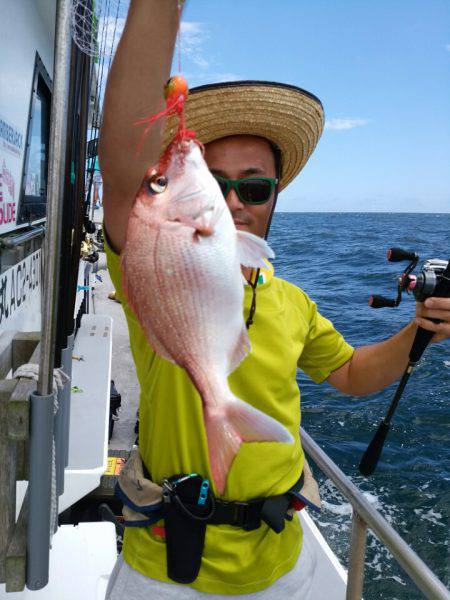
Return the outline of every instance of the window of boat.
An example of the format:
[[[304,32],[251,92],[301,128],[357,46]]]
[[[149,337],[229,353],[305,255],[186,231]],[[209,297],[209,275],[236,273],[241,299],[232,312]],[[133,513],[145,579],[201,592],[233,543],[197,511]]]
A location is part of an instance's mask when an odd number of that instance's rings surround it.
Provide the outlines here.
[[[38,54],[36,54],[27,136],[27,144],[25,156],[20,202],[18,214],[18,223],[30,223],[46,217],[46,203],[50,120],[51,98],[51,81]]]

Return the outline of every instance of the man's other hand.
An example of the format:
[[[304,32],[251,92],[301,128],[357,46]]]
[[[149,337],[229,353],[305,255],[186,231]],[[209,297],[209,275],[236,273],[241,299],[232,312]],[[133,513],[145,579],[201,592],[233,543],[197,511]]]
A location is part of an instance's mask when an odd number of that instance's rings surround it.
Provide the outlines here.
[[[450,338],[450,298],[431,297],[423,303],[416,303],[416,324],[425,329],[435,333],[431,340],[431,343],[435,343]],[[438,319],[442,321],[441,323],[434,323],[428,319],[432,318]]]

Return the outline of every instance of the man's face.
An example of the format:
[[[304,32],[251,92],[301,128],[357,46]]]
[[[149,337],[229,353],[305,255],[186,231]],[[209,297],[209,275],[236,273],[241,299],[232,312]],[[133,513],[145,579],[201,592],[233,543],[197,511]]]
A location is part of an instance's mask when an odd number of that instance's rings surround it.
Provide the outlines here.
[[[230,179],[239,179],[249,177],[276,177],[274,155],[268,142],[260,137],[242,135],[224,138],[205,144],[205,159],[211,174]],[[269,218],[274,200],[275,191],[267,203],[260,205],[243,204],[232,187],[225,199],[237,229],[245,230],[261,237],[265,236]]]

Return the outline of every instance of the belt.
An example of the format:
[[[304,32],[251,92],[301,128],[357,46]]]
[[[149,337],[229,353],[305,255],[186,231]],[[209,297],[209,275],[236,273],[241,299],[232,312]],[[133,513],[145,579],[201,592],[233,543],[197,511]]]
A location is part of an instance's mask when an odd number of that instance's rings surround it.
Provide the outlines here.
[[[292,495],[299,491],[303,484],[304,477],[302,473],[299,479],[286,493],[279,495],[266,498],[252,500],[245,502],[233,501],[235,502],[215,499],[215,509],[207,522],[210,524],[226,524],[235,526],[243,529],[249,531],[259,528],[262,520],[273,529],[276,533],[280,533],[284,529],[286,520],[292,520],[292,516],[287,512],[291,504]]]
[[[302,486],[302,476],[286,494],[243,502],[229,502],[216,498],[208,490],[209,482],[197,474],[177,475],[163,481],[163,500],[162,515],[164,519],[167,563],[167,573],[169,578],[179,583],[192,583],[196,578],[200,568],[205,538],[206,527],[210,525],[227,524],[249,531],[259,528],[263,519],[275,532],[280,533],[284,528],[286,519],[293,519],[288,513],[291,500],[290,494]]]

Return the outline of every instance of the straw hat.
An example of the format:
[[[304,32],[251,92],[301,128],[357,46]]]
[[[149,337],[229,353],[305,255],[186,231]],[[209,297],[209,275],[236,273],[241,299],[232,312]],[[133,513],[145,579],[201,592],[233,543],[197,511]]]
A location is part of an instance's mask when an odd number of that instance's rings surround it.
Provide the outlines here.
[[[236,135],[255,135],[269,140],[281,150],[282,175],[279,189],[286,187],[298,174],[304,166],[312,153],[321,135],[324,124],[324,113],[322,105],[318,98],[302,89],[292,85],[261,81],[237,81],[199,86],[191,89],[187,98],[185,111],[187,127],[195,131],[199,140],[205,144],[220,138]],[[175,126],[175,119],[170,119],[164,135],[163,147],[167,146],[173,135]]]

